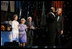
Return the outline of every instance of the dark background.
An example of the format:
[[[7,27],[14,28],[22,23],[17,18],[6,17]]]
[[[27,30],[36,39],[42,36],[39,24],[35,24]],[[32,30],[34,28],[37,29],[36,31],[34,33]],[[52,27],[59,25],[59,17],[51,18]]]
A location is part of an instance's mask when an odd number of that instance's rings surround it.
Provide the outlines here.
[[[20,12],[20,6],[22,10],[21,18],[23,17],[24,18],[26,19],[28,16],[32,16],[33,17],[33,20],[35,22],[35,26],[38,27],[38,29],[34,30],[34,45],[43,46],[47,45],[47,30],[46,30],[46,26],[44,25],[44,26],[42,26],[40,25],[40,22],[42,22],[41,18],[42,18],[42,8],[43,8],[43,1],[15,1],[15,12],[10,12],[10,6],[8,6],[9,8],[8,8],[8,11],[3,11],[1,10],[1,22],[12,19],[13,14],[18,14],[19,15],[19,12]],[[71,33],[72,26],[71,25],[72,25],[72,22],[71,22],[71,13],[72,11],[71,10],[72,5],[71,5],[71,0],[70,1],[44,1],[44,8],[45,8],[45,11],[44,12],[45,12],[45,15],[44,16],[47,16],[48,13],[51,6],[54,6],[56,8],[60,7],[63,8],[63,16],[64,16],[64,33],[63,36],[61,38],[63,39],[61,41],[62,41],[62,44],[64,47],[71,47],[71,39],[72,39],[72,33]],[[28,11],[29,11],[29,14],[28,14]],[[28,8],[28,6],[30,7]],[[20,16],[19,17],[20,17]]]

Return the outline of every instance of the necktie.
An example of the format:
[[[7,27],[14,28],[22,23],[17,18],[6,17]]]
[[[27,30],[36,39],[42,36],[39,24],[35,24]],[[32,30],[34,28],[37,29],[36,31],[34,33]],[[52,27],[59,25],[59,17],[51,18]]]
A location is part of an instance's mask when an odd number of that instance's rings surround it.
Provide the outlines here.
[[[58,15],[57,20],[58,21],[60,17]]]

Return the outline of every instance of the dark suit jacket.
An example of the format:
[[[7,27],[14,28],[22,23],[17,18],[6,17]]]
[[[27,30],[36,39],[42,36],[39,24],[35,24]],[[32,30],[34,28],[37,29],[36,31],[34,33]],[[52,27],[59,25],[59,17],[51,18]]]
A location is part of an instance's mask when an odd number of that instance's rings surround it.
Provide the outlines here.
[[[33,26],[35,26],[33,21],[32,23],[31,21],[31,26],[27,20],[26,24],[28,27]]]
[[[56,17],[54,17],[54,15],[50,12],[47,17],[47,22],[48,32],[50,33],[54,33],[56,30]]]
[[[63,16],[60,16],[59,20],[57,21],[56,22],[56,28],[58,32],[62,32],[60,31],[63,30]],[[58,16],[57,15],[57,17],[58,17]],[[57,18],[56,17],[56,19],[57,19]]]

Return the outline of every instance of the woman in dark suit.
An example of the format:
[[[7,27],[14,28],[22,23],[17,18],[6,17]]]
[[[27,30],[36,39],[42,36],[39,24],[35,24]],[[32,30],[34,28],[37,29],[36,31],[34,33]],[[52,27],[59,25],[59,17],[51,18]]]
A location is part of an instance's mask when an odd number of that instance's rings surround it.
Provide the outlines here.
[[[55,8],[53,7],[51,7],[51,11],[49,12],[47,17],[47,21],[48,33],[48,46],[55,46],[55,42],[56,34],[56,21]]]

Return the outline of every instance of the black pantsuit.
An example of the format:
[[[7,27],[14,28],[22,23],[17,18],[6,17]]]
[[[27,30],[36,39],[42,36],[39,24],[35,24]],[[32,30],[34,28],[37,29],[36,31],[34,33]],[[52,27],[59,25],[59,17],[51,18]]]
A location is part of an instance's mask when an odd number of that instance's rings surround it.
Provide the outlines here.
[[[54,13],[53,14],[51,12],[48,14],[48,16],[47,16],[48,38],[47,38],[48,39],[48,46],[54,46],[55,45],[55,38],[56,38],[56,17]],[[53,14],[54,14],[54,15]]]

